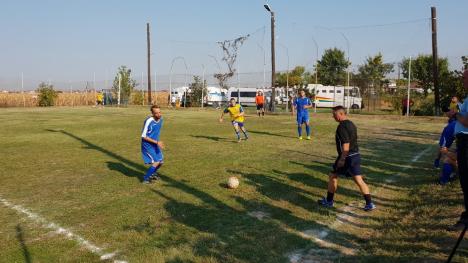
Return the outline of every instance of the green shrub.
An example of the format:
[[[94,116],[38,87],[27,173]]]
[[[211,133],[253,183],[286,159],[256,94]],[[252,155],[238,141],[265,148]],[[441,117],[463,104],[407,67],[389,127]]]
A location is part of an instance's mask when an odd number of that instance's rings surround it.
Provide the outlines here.
[[[57,91],[54,90],[53,85],[46,84],[44,83],[40,83],[38,88],[36,91],[38,94],[38,106],[44,107],[53,106],[55,105],[55,100],[57,99],[58,95]]]
[[[135,105],[143,105],[144,97],[144,93],[142,91],[138,91],[136,90],[132,93],[131,98],[132,96],[132,104]]]

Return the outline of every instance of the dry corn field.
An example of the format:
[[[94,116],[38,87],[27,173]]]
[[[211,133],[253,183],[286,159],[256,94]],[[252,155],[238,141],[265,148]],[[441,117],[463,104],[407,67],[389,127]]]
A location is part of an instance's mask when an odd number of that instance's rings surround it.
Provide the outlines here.
[[[38,106],[38,93],[32,92],[33,93],[28,92],[26,93],[0,93],[0,107],[34,107]],[[95,92],[78,92],[76,93],[59,93],[57,98],[55,101],[55,106],[77,106],[94,105],[96,100]],[[152,94],[152,101],[157,104],[162,105],[166,105],[168,100],[168,92],[157,92]],[[141,92],[134,92],[131,99],[129,103],[134,104],[134,96],[141,96]],[[148,93],[144,92],[144,103],[147,104],[147,94]]]

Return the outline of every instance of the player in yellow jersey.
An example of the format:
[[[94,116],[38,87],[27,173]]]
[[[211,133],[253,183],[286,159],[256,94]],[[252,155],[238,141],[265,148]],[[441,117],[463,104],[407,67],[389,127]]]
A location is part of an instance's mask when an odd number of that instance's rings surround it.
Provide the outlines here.
[[[230,115],[232,124],[236,133],[237,139],[239,143],[241,140],[240,136],[239,131],[242,131],[244,135],[246,140],[248,139],[248,135],[246,130],[244,126],[244,111],[241,105],[236,103],[236,99],[235,98],[231,98],[228,106],[223,112],[219,120],[221,122],[223,122],[223,118],[225,113],[229,113]]]

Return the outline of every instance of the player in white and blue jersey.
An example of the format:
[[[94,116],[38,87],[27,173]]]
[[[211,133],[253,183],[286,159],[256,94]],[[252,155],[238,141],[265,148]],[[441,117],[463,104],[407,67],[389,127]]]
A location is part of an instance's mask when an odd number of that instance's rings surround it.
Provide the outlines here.
[[[141,148],[142,156],[144,163],[150,165],[143,179],[143,183],[146,184],[150,183],[152,179],[159,179],[155,174],[162,165],[163,163],[163,155],[162,150],[164,147],[163,141],[160,141],[160,134],[163,122],[161,111],[158,105],[154,105],[150,108],[152,116],[146,117],[144,124],[141,136]]]
[[[308,140],[310,140],[310,128],[309,115],[308,108],[312,108],[312,103],[310,99],[306,97],[305,91],[300,89],[299,94],[300,96],[293,101],[293,112],[296,111],[298,136],[301,141],[303,139],[302,134],[302,126],[304,123],[306,127],[307,139]]]

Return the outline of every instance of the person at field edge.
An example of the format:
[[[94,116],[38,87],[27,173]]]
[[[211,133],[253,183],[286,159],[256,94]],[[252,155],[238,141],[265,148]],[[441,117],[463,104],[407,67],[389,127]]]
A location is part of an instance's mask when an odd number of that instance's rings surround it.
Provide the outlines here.
[[[237,138],[237,142],[241,142],[240,134],[239,131],[242,131],[246,140],[248,139],[248,135],[244,125],[244,111],[241,105],[236,103],[236,99],[235,98],[231,98],[229,102],[229,104],[222,113],[220,118],[219,121],[223,123],[223,118],[225,113],[229,113],[231,118],[231,122],[234,128]]]
[[[457,168],[456,153],[456,149],[455,144],[452,143],[455,141],[454,129],[455,131],[456,117],[455,119],[456,112],[452,110],[445,106],[442,110],[448,118],[448,124],[444,128],[439,141],[439,153],[437,157],[434,162],[434,167],[438,168],[442,164],[440,175],[438,182],[439,184],[444,185],[454,178],[453,175]]]
[[[408,110],[409,113],[411,113],[411,108],[414,104],[414,101],[410,99],[408,103],[408,98],[404,98],[402,101],[402,115],[405,116]],[[408,109],[408,105],[409,107],[409,112]]]
[[[142,157],[145,164],[149,164],[150,166],[144,176],[143,181],[144,184],[149,184],[153,180],[158,180],[157,172],[163,164],[163,154],[162,150],[164,147],[163,141],[160,141],[160,135],[163,122],[161,111],[159,106],[154,105],[150,107],[151,115],[145,119],[141,136],[141,147]]]
[[[457,121],[455,125],[455,131],[457,151],[457,159],[460,183],[463,192],[464,200],[465,211],[461,214],[459,219],[453,226],[449,227],[449,230],[462,230],[468,223],[468,155],[468,96],[464,101],[460,108],[460,111],[457,115]],[[465,68],[463,75],[463,84],[465,89],[468,93],[468,68]]]
[[[457,114],[460,110],[462,103],[461,104],[457,96],[453,96],[451,99],[450,105],[449,108],[450,110],[456,112]]]
[[[96,106],[103,106],[103,95],[101,91],[99,91],[96,95]]]
[[[310,133],[310,127],[309,114],[308,109],[312,107],[312,103],[311,101],[306,95],[304,90],[300,90],[299,92],[299,96],[298,97],[294,99],[293,104],[294,108],[293,113],[294,115],[294,110],[296,111],[298,136],[301,141],[302,139],[302,125],[305,124],[306,128],[307,140],[311,140]]]
[[[361,161],[357,139],[358,139],[356,126],[347,117],[345,108],[342,106],[337,106],[333,108],[333,117],[339,124],[336,131],[335,136],[336,145],[338,156],[333,166],[332,165],[333,170],[329,175],[328,189],[327,196],[319,200],[318,201],[319,205],[326,207],[333,207],[334,203],[334,195],[337,189],[338,183],[338,176],[342,175],[353,178],[365,200],[365,205],[363,209],[366,211],[374,210],[376,207],[372,201],[368,186],[367,185],[362,178],[360,165]]]
[[[264,104],[264,96],[262,92],[260,91],[258,91],[255,100],[257,109],[257,113],[259,117],[265,115]]]

